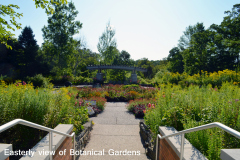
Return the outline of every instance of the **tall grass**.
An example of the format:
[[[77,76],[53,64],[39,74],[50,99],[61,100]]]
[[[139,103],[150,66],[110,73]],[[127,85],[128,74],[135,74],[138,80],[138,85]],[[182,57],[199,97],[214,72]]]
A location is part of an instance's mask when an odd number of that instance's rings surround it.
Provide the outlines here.
[[[88,115],[86,107],[74,107],[74,99],[68,95],[68,91],[65,87],[58,90],[54,90],[50,88],[40,88],[34,89],[33,84],[26,84],[18,83],[6,85],[4,81],[0,81],[0,125],[4,124],[15,119],[19,118],[48,127],[52,128],[56,127],[60,123],[70,124],[74,124],[74,131],[78,133],[83,129],[82,124],[88,121]],[[23,149],[30,149],[26,147],[35,142],[36,142],[46,134],[38,130],[23,126],[17,126],[0,133],[0,138],[1,142],[8,143],[12,143],[14,148]]]
[[[150,127],[152,131],[156,134],[159,126],[172,126],[179,130],[186,129],[213,122],[220,122],[236,130],[240,131],[240,110],[239,112],[240,104],[239,100],[240,98],[240,88],[237,86],[227,82],[228,83],[223,83],[221,88],[219,89],[216,87],[214,88],[210,85],[204,87],[200,87],[195,85],[191,85],[183,89],[180,85],[175,85],[169,84],[160,86],[161,90],[158,91],[158,104],[154,110],[151,110],[145,114],[145,121]],[[219,159],[220,153],[220,149],[225,148],[233,148],[240,147],[240,141],[219,129],[207,129],[207,130],[190,133],[186,135],[187,139],[210,159]]]
[[[192,84],[198,85],[202,85],[206,86],[209,84],[210,84],[214,87],[216,86],[220,87],[224,82],[230,82],[236,85],[240,85],[240,73],[237,73],[234,71],[226,69],[226,70],[216,72],[210,73],[212,72],[202,71],[201,70],[201,75],[199,74],[190,75],[186,73],[178,74],[180,73],[173,73],[165,71],[166,72],[159,71],[156,75],[154,79],[152,81],[158,84],[168,84],[166,83],[178,84],[182,86],[183,87],[187,87]]]

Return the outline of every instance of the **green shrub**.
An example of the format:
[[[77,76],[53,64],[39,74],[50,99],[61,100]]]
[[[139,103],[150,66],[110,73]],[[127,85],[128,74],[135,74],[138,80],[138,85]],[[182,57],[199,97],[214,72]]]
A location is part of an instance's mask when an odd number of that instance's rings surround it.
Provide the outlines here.
[[[45,88],[52,87],[52,84],[50,83],[50,79],[47,78],[42,76],[41,74],[38,74],[33,77],[28,77],[26,78],[28,83],[33,83],[34,87],[41,87]]]

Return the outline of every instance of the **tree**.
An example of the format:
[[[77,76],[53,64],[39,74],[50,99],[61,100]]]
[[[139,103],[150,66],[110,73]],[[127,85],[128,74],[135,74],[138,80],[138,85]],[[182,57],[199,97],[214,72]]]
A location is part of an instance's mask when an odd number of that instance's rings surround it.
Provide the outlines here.
[[[136,61],[137,65],[137,67],[140,67],[148,69],[147,70],[147,72],[142,73],[141,71],[140,74],[141,75],[145,76],[143,77],[146,78],[150,79],[154,77],[153,69],[154,67],[152,63],[146,58],[142,58],[142,59]]]
[[[39,63],[37,59],[39,46],[38,47],[37,42],[34,38],[35,35],[34,35],[32,30],[30,26],[28,27],[26,26],[23,30],[18,39],[19,45],[20,45],[23,52],[22,53],[20,57],[21,69],[21,73],[22,77],[29,76],[34,76],[38,72],[37,70],[39,66]]]
[[[208,71],[209,67],[209,61],[211,58],[212,53],[211,52],[210,48],[209,43],[211,43],[212,32],[208,30],[200,32],[194,34],[192,37],[191,44],[192,46],[188,49],[183,52],[184,63],[185,65],[184,67],[185,71],[191,74],[199,73],[201,76],[201,71]]]
[[[220,25],[213,24],[210,28],[218,33],[215,37],[215,41],[217,46],[218,52],[219,61],[221,60],[225,60],[224,63],[224,67],[229,69],[233,69],[238,67],[239,63],[240,43],[240,4],[237,4],[233,6],[232,11],[227,11],[225,12],[227,15],[223,20]]]
[[[99,41],[97,46],[98,50],[101,55],[102,59],[105,64],[111,64],[113,62],[114,58],[115,57],[117,52],[114,52],[115,48],[117,47],[116,40],[114,38],[115,33],[115,29],[110,25],[110,21],[109,21],[106,27],[106,29],[99,38]]]
[[[48,26],[44,26],[42,30],[43,32],[44,43],[52,44],[51,45],[52,47],[51,54],[55,71],[59,70],[61,71],[70,69],[71,61],[74,53],[75,55],[74,49],[76,44],[74,38],[73,40],[73,35],[77,34],[82,27],[82,23],[79,22],[81,21],[75,21],[76,15],[77,17],[78,12],[72,2],[67,3],[69,4],[64,4],[60,5],[54,4],[52,5],[56,8],[55,9],[54,13],[48,18]],[[59,0],[58,1],[55,2],[59,2]]]
[[[184,67],[183,58],[179,48],[177,47],[172,48],[169,52],[169,54],[167,59],[169,62],[169,66],[168,70],[171,72],[174,72],[183,73],[184,69]]]
[[[6,47],[6,45],[2,44],[0,44],[0,75],[5,75],[9,77],[16,78],[20,72],[20,66],[19,68],[20,60],[22,52],[20,48],[21,48],[17,40],[18,39],[12,38],[7,41],[8,44],[12,46],[12,49]]]
[[[0,15],[4,17],[7,16],[11,17],[10,18],[10,20],[8,21],[1,17],[0,18],[0,39],[1,43],[7,46],[7,48],[8,48],[12,49],[11,45],[8,45],[7,42],[12,37],[15,35],[11,32],[16,30],[15,29],[21,29],[21,23],[17,23],[16,18],[19,18],[23,16],[23,14],[21,13],[16,12],[14,9],[19,9],[19,6],[11,4],[7,5],[1,5],[0,3]],[[35,2],[36,8],[40,7],[46,10],[46,13],[49,14],[53,13],[53,10],[52,5],[55,4],[60,4],[55,1],[51,0],[34,0]],[[61,0],[61,3],[67,3],[67,0]],[[10,30],[7,30],[8,29]]]
[[[129,66],[134,64],[134,62],[131,58],[130,60],[130,55],[127,51],[123,50],[119,53],[115,55],[117,56],[115,56],[112,64],[115,65],[125,65]],[[121,70],[113,69],[115,70],[111,70],[110,74],[110,78],[111,80],[124,82],[126,80],[126,76],[127,72],[128,72],[130,71]]]
[[[11,4],[7,5],[1,5],[0,3],[0,15],[4,17],[7,16],[11,17],[10,18],[10,23],[1,17],[0,18],[0,39],[1,43],[7,46],[7,48],[13,49],[12,48],[12,46],[8,45],[7,42],[10,38],[11,37],[15,35],[10,31],[15,31],[15,26],[18,29],[22,28],[20,23],[17,23],[16,18],[20,18],[22,16],[22,12],[21,14],[16,12],[14,9],[14,8],[18,9],[20,8],[16,5]],[[9,30],[7,30],[8,28]]]
[[[203,23],[197,23],[196,25],[192,26],[191,25],[186,28],[186,31],[184,31],[184,34],[180,37],[178,46],[181,52],[182,51],[183,51],[191,46],[190,42],[191,42],[192,35],[198,32],[201,32],[204,28]]]

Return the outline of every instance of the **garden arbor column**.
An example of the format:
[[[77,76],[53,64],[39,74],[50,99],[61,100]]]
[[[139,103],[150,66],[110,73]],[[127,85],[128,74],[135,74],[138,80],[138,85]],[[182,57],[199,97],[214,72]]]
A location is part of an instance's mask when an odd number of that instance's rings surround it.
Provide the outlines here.
[[[102,83],[103,79],[103,73],[101,73],[101,69],[99,67],[98,72],[96,76],[96,80],[99,81],[101,81]]]
[[[131,77],[131,82],[133,83],[137,83],[137,74],[135,72],[136,67],[132,72]]]

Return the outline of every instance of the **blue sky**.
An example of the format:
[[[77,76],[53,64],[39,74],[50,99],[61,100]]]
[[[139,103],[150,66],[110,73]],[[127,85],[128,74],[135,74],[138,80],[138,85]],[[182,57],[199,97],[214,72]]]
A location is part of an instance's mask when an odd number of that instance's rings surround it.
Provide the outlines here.
[[[83,28],[80,30],[80,34],[73,36],[76,38],[84,37],[88,46],[92,51],[97,52],[97,45],[99,38],[103,32],[109,19],[116,31],[115,37],[117,41],[117,47],[120,51],[125,50],[131,54],[131,58],[135,60],[145,57],[151,60],[159,60],[168,56],[170,50],[177,45],[180,37],[188,26],[196,24],[198,22],[203,22],[207,29],[212,23],[220,24],[225,16],[224,11],[231,10],[234,4],[240,3],[239,1],[235,0],[173,0],[169,1],[165,0],[72,0],[79,12],[78,17],[75,19],[83,23]],[[40,46],[43,42],[42,33],[41,29],[47,24],[47,16],[44,10],[39,8],[37,10],[32,0],[0,0],[0,4],[17,4],[20,8],[18,12],[23,14],[23,18],[16,20],[23,25],[21,27],[31,26],[35,35],[35,38]],[[18,37],[22,30],[18,30],[13,33]]]

